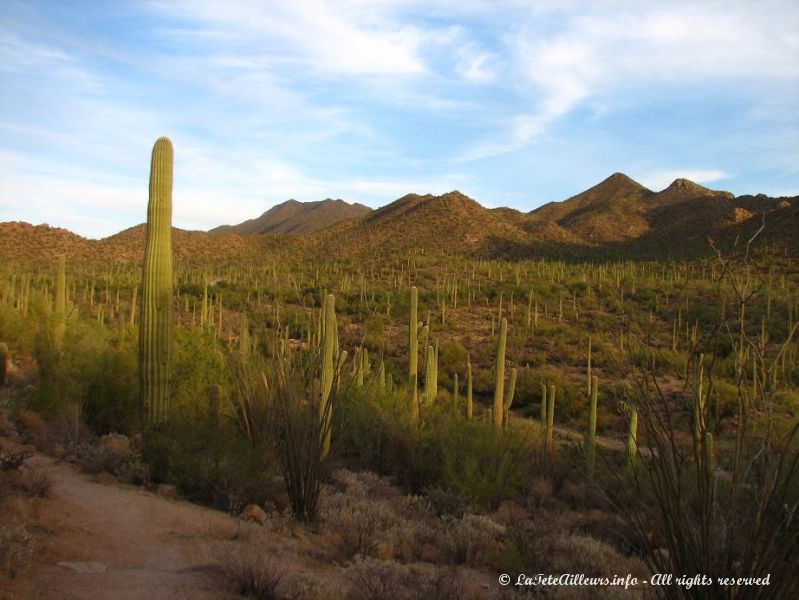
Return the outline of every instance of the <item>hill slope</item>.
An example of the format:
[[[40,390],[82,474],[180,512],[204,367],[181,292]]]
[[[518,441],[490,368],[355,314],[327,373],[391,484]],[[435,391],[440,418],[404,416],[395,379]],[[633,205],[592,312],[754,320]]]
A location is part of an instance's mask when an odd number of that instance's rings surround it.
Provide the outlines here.
[[[370,208],[359,203],[350,204],[340,199],[330,199],[314,202],[301,202],[292,199],[274,206],[257,218],[245,221],[237,225],[225,225],[209,230],[211,234],[234,233],[241,235],[271,233],[311,233],[342,221],[359,217],[370,212]]]

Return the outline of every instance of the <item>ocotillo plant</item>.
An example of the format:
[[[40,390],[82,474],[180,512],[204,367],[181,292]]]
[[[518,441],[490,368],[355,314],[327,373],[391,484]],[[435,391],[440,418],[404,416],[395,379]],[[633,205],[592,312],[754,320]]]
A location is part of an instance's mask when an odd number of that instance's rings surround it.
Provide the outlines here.
[[[547,416],[547,387],[545,383],[541,383],[540,389],[541,389],[540,419],[541,430],[546,430]]]
[[[330,424],[332,416],[331,394],[335,376],[335,349],[337,345],[337,333],[335,307],[335,296],[328,294],[323,304],[324,316],[323,329],[324,327],[323,338],[321,376],[321,395],[319,407],[320,417],[325,423],[321,430],[326,433],[323,445],[323,457],[329,453],[331,438],[331,429]],[[340,361],[340,365],[346,358],[346,353],[342,353],[343,357]]]
[[[591,369],[592,365],[592,339],[589,335],[588,342],[587,365],[587,392],[590,396],[592,389],[592,373]]]
[[[466,418],[470,421],[473,416],[473,389],[472,366],[470,360],[470,356],[467,356],[467,363],[466,367],[467,379],[466,402]]]
[[[4,342],[0,342],[0,387],[3,387],[5,385],[7,374],[8,368],[9,352],[7,344]]]
[[[695,387],[694,410],[694,435],[697,440],[701,440],[704,434],[706,428],[705,415],[705,399],[703,387],[704,355],[700,352],[697,361]]]
[[[432,346],[428,346],[426,354],[425,387],[425,395],[424,400],[426,404],[431,404],[435,401],[437,393],[436,371],[435,356],[435,351]]]
[[[173,320],[172,315],[173,279],[171,231],[173,161],[173,150],[171,141],[163,136],[156,141],[152,153],[149,193],[147,231],[143,270],[142,293],[142,310],[139,339],[139,370],[141,401],[147,420],[151,425],[168,421],[169,405],[169,390],[172,367]]]
[[[503,317],[500,323],[500,332],[496,364],[495,385],[493,411],[493,424],[496,430],[502,430],[504,406],[504,387],[505,365],[505,359],[507,335],[507,319]]]
[[[509,422],[509,412],[514,398],[517,378],[518,371],[516,367],[512,367],[507,395],[504,403],[503,418],[503,428],[507,429]]]
[[[418,381],[418,293],[417,287],[411,287],[410,294],[409,337],[409,384],[411,388],[411,404],[410,409],[412,420],[417,422],[419,414]]]
[[[62,345],[66,327],[66,314],[67,310],[66,295],[65,256],[59,255],[57,265],[57,272],[55,296],[55,307],[54,311],[55,315],[54,339],[56,349],[60,350]]]
[[[547,410],[546,441],[546,445],[547,451],[551,456],[554,452],[554,422],[555,400],[556,389],[553,383],[550,387]]]
[[[598,377],[593,375],[591,387],[589,419],[588,432],[585,449],[586,453],[586,469],[589,477],[593,477],[595,468],[596,448],[597,401],[598,399]]]
[[[637,436],[638,414],[637,410],[635,406],[630,406],[630,414],[628,434],[627,445],[627,465],[631,472],[635,468],[637,460]]]

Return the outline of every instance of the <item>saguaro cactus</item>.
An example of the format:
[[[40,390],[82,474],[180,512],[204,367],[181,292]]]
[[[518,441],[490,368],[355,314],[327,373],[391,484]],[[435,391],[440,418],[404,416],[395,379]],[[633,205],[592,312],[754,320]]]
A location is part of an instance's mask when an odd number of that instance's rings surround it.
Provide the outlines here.
[[[147,231],[143,270],[142,293],[142,308],[139,341],[139,368],[141,399],[147,421],[151,424],[159,424],[168,420],[169,408],[169,387],[172,369],[172,332],[173,326],[172,311],[173,279],[171,230],[173,163],[173,149],[170,139],[163,137],[156,141],[152,153],[149,193]]]
[[[505,365],[505,359],[507,335],[507,319],[503,317],[500,323],[500,329],[498,351],[496,363],[495,384],[493,411],[493,424],[496,430],[502,429],[504,406],[504,387]]]

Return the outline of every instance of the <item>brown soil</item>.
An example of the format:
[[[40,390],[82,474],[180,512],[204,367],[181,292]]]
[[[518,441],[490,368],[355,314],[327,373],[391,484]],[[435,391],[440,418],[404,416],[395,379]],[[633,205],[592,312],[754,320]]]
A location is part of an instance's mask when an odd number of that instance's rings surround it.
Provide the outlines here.
[[[101,598],[129,599],[233,598],[226,590],[218,569],[204,552],[202,543],[216,530],[223,531],[236,527],[236,520],[228,515],[183,501],[166,499],[137,487],[96,483],[69,464],[57,464],[49,457],[37,455],[26,463],[33,469],[50,471],[54,485],[49,498],[38,501],[35,530],[38,534],[31,587],[33,597],[44,599],[94,599]],[[58,562],[100,562],[108,570],[92,573],[78,573]]]

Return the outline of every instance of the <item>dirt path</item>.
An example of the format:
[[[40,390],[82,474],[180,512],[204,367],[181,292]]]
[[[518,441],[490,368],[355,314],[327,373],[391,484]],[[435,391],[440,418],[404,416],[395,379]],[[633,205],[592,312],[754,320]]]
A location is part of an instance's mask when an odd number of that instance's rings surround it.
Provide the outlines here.
[[[32,583],[32,597],[44,599],[177,599],[234,598],[225,589],[223,579],[208,552],[209,541],[233,534],[239,525],[237,520],[223,513],[178,500],[167,499],[133,486],[96,483],[69,464],[57,464],[49,457],[37,455],[27,462],[32,469],[51,471],[54,484],[50,496],[38,504],[37,545]],[[71,567],[59,563],[80,563]],[[78,572],[85,569],[98,572]]]

